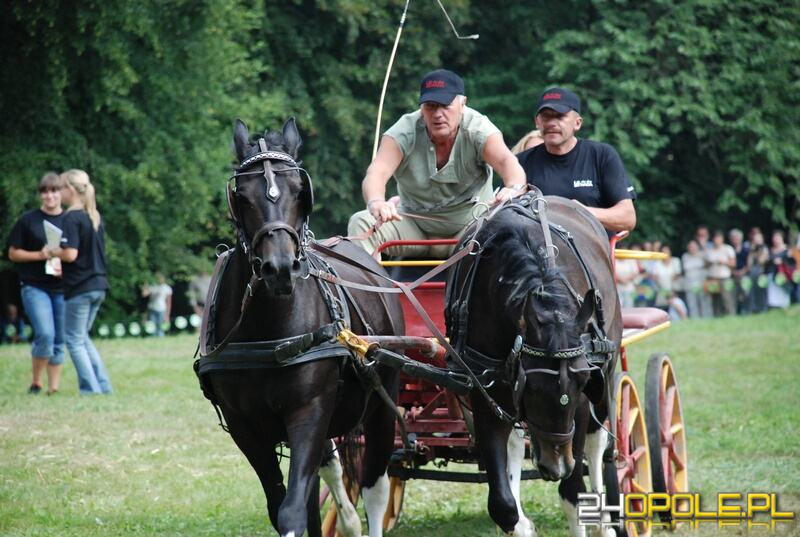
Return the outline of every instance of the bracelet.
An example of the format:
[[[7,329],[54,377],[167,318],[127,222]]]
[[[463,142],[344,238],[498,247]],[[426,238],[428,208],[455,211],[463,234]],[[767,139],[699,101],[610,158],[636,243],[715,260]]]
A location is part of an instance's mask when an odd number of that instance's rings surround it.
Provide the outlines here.
[[[520,191],[528,185],[525,183],[521,184],[514,184],[505,186],[505,188],[511,189],[516,191]]]
[[[384,202],[387,200],[379,198],[375,198],[368,201],[366,205],[367,210],[370,211],[371,209],[371,204],[375,202]]]

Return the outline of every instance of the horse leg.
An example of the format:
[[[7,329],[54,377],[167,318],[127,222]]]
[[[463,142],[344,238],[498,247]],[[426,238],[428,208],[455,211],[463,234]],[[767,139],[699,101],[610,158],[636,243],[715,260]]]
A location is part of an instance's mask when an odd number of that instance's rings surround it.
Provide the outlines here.
[[[504,532],[509,533],[514,530],[520,519],[516,501],[511,491],[507,471],[507,446],[511,425],[497,419],[491,412],[482,396],[478,395],[471,398],[474,418],[476,442],[486,469],[488,479],[489,493],[487,502],[489,514],[493,520]]]
[[[577,407],[575,417],[575,432],[572,444],[573,456],[575,463],[572,473],[561,481],[559,485],[559,493],[561,506],[566,516],[572,537],[586,537],[586,527],[579,524],[577,515],[578,493],[586,491],[583,476],[584,469],[583,455],[589,416],[588,400],[584,400]]]
[[[523,511],[521,503],[521,475],[525,452],[525,442],[524,435],[518,434],[522,431],[517,429],[512,429],[509,438],[507,446],[507,472],[510,483],[511,491],[516,503],[519,519],[514,529],[513,537],[536,537],[536,532],[535,527],[532,521],[526,517]]]
[[[305,531],[308,519],[307,504],[311,490],[311,480],[317,477],[324,446],[326,441],[325,434],[330,418],[332,406],[329,399],[323,396],[315,398],[306,405],[284,417],[291,454],[287,491],[285,498],[278,511],[278,531],[281,537],[301,537]]]
[[[373,395],[367,403],[374,406],[365,420],[364,427],[365,445],[361,484],[362,495],[368,523],[369,537],[383,537],[383,521],[389,498],[389,481],[387,473],[388,464],[394,447],[395,431],[395,417],[394,408],[390,408],[386,402]]]
[[[601,493],[605,491],[603,479],[603,456],[608,444],[609,434],[605,429],[597,426],[597,430],[588,432],[586,437],[585,450],[585,455],[589,473],[590,486],[592,491]],[[617,534],[611,528],[611,519],[609,513],[603,512],[601,516],[600,530],[598,533],[607,537],[613,537]]]
[[[266,497],[268,514],[270,521],[274,528],[278,529],[278,511],[285,497],[286,489],[283,483],[283,476],[273,444],[261,434],[255,433],[259,429],[233,415],[226,413],[225,418],[229,428],[230,434],[236,444],[248,460],[259,478]]]
[[[320,475],[327,485],[333,497],[337,511],[337,521],[336,525],[337,531],[345,537],[361,537],[361,520],[349,498],[343,482],[343,472],[338,453],[332,440],[328,440],[329,446],[326,450],[323,462],[320,468]]]
[[[320,487],[319,476],[311,479],[310,492],[308,496],[307,505],[308,518],[307,519],[307,533],[308,537],[322,537],[321,518],[319,505]]]

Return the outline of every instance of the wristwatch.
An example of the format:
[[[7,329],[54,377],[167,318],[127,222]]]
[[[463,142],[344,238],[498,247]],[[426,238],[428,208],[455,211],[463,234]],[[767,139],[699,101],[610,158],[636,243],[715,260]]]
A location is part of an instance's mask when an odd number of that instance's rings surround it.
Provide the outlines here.
[[[527,186],[524,182],[523,184],[516,184],[505,186],[505,188],[511,189],[516,191],[520,191],[521,190]]]

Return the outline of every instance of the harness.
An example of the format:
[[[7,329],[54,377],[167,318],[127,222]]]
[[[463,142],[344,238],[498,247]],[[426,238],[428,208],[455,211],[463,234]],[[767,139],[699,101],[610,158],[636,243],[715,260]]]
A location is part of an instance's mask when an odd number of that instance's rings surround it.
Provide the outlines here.
[[[307,224],[313,203],[312,179],[287,153],[267,150],[264,138],[258,141],[260,152],[244,160],[227,183],[227,196],[230,213],[237,231],[239,246],[247,257],[252,273],[241,300],[239,317],[222,341],[215,340],[215,319],[222,278],[236,249],[226,249],[218,256],[204,310],[199,347],[199,357],[194,363],[194,370],[199,379],[203,393],[211,401],[220,420],[220,424],[227,432],[208,375],[212,371],[270,369],[283,368],[330,358],[351,359],[359,372],[358,360],[347,347],[336,341],[336,336],[345,328],[351,326],[350,308],[351,306],[369,335],[374,331],[349,290],[334,283],[338,276],[333,266],[313,249],[315,244]],[[256,266],[262,261],[253,253],[260,241],[279,231],[288,233],[297,247],[297,260],[303,264],[307,278],[313,276],[332,321],[313,331],[275,340],[234,342],[252,300],[263,281]],[[279,171],[301,171],[304,183],[302,196],[306,217],[299,231],[284,221],[268,221],[249,239],[242,224],[236,199],[237,178],[246,175],[261,174],[266,182],[266,198],[274,204],[281,195],[272,166],[273,160],[287,163],[291,168]],[[365,383],[379,391],[385,392],[376,374],[371,374]],[[246,171],[256,163],[261,163],[262,170]]]
[[[579,371],[569,366],[574,360],[585,357],[590,365],[582,370],[600,369],[616,352],[616,344],[607,338],[604,328],[604,319],[602,299],[594,284],[593,278],[570,233],[562,227],[547,220],[546,202],[539,191],[514,199],[503,207],[535,222],[541,227],[545,245],[540,254],[546,261],[549,268],[554,269],[558,248],[552,241],[552,235],[558,236],[562,242],[566,243],[574,256],[578,259],[590,292],[587,296],[594,301],[594,312],[589,321],[588,331],[580,336],[581,344],[577,346],[552,350],[532,345],[524,340],[525,304],[522,310],[522,317],[518,323],[518,333],[505,359],[489,356],[467,345],[469,325],[469,308],[477,273],[486,248],[495,237],[490,238],[474,256],[463,260],[455,267],[453,276],[449,278],[445,296],[447,333],[452,339],[452,345],[468,367],[485,383],[502,382],[512,388],[513,414],[508,414],[506,420],[515,422],[524,418],[521,401],[527,377],[534,374],[546,374],[558,376],[562,394],[560,401],[563,406],[569,404],[569,397],[565,394],[568,370]],[[547,431],[526,419],[531,430],[538,436],[558,445],[566,444],[574,434],[574,421],[570,430],[565,433]],[[564,275],[558,274],[569,292],[582,308],[584,299]],[[558,361],[558,370],[541,367],[538,363],[544,359]]]

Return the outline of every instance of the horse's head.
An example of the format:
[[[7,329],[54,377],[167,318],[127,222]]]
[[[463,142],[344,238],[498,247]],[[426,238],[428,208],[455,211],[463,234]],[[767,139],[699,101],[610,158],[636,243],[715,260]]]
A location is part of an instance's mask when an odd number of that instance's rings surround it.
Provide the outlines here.
[[[234,147],[240,164],[228,184],[228,199],[230,212],[236,226],[242,248],[247,255],[254,275],[263,280],[268,293],[275,295],[292,293],[296,278],[300,275],[303,258],[303,244],[307,229],[307,220],[313,206],[312,180],[296,161],[302,143],[294,118],[289,118],[281,133],[269,131],[252,143],[248,129],[244,123],[237,118],[234,131]]]
[[[571,474],[575,463],[572,451],[572,443],[575,430],[575,416],[584,394],[593,402],[599,402],[603,394],[604,384],[600,370],[588,363],[585,347],[588,325],[595,312],[595,294],[591,289],[583,298],[576,295],[567,267],[555,268],[547,265],[543,247],[529,230],[517,227],[511,229],[498,255],[498,265],[501,269],[497,292],[499,301],[508,305],[507,315],[522,343],[518,361],[509,372],[523,389],[517,395],[517,403],[532,435],[533,450],[539,471],[544,479],[559,480]]]

